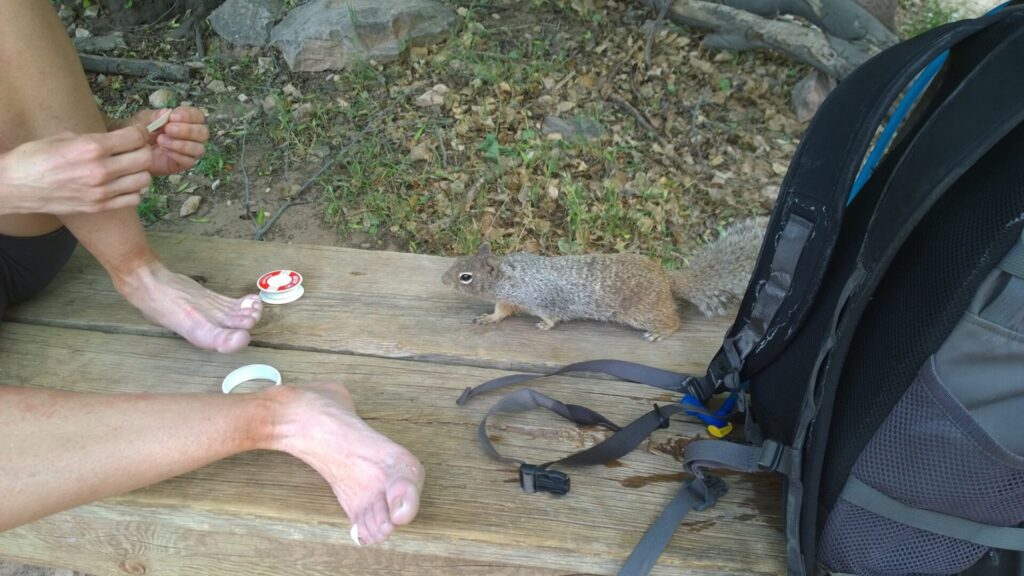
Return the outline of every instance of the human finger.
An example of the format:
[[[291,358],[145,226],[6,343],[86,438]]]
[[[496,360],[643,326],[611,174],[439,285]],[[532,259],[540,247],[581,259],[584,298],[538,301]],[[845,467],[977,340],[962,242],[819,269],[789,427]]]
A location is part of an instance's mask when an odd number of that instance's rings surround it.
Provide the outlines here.
[[[123,195],[137,193],[141,190],[148,188],[152,181],[152,176],[147,172],[137,172],[118,178],[103,186],[95,188],[97,189],[101,201]]]
[[[147,145],[149,135],[144,127],[136,125],[132,125],[121,129],[105,133],[91,134],[85,137],[97,143],[106,155],[120,154],[138,149]]]
[[[179,165],[182,170],[192,168],[197,162],[196,158],[178,153],[168,149],[163,149],[163,153],[165,157]]]
[[[96,205],[96,211],[110,211],[130,207],[138,206],[141,202],[141,191],[136,191],[133,193],[122,194]]]
[[[194,142],[205,143],[209,138],[209,128],[204,124],[174,123],[170,123],[165,127],[164,132],[167,135],[178,139],[194,141]]]
[[[202,111],[194,107],[177,107],[171,113],[171,122],[190,124],[205,124],[206,121],[205,116]]]
[[[153,159],[153,153],[148,147],[145,147],[122,154],[115,155],[105,159],[104,164],[105,169],[112,179],[138,172],[147,172],[152,163]]]
[[[205,153],[205,147],[202,143],[189,140],[184,140],[171,137],[167,135],[161,135],[157,140],[157,144],[164,148],[193,158],[197,158],[201,156]]]

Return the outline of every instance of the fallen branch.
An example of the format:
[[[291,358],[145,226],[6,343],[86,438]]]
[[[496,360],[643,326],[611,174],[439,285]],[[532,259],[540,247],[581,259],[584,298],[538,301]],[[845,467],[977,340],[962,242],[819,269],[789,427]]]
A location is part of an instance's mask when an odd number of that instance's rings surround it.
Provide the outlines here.
[[[802,0],[745,0],[722,0],[734,5],[744,5],[767,12],[767,6],[774,6],[777,13],[786,8],[803,15],[809,14],[809,19],[820,22],[826,32],[797,23],[766,18],[736,7],[702,0],[669,0],[671,3],[667,15],[672,22],[712,31],[702,42],[706,48],[738,51],[761,48],[776,51],[793,60],[810,65],[832,77],[841,79],[878,51],[895,42],[895,36],[863,9],[847,7],[853,0],[835,0],[827,6],[842,6],[855,21],[863,23],[859,38],[845,39],[841,36],[854,36],[857,28],[832,16],[825,18],[809,8],[796,10],[807,3]],[[647,6],[657,8],[656,0],[640,0]],[[833,29],[837,30],[841,35],[833,34]]]
[[[133,76],[152,77],[175,81],[187,81],[189,77],[189,68],[181,65],[149,60],[130,59],[98,56],[85,54],[79,55],[83,67],[86,71],[107,74],[129,75]]]

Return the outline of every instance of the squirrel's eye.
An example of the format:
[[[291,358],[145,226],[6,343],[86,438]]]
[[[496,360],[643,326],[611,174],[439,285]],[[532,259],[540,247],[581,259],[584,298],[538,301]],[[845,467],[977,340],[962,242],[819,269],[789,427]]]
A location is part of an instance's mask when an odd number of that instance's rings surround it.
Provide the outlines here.
[[[461,283],[465,284],[469,284],[473,278],[473,273],[464,272],[459,275],[459,279]]]

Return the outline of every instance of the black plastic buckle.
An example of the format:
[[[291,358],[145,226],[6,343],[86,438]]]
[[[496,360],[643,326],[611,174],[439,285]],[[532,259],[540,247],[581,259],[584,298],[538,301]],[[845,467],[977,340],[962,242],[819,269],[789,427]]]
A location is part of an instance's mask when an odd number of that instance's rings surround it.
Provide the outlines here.
[[[654,404],[654,411],[659,418],[660,422],[658,428],[663,429],[670,427],[670,421],[671,415],[667,415],[663,414],[660,405]]]
[[[570,486],[570,479],[566,474],[560,471],[524,463],[520,465],[519,475],[521,487],[528,493],[545,492],[557,495],[563,495],[569,492]]]
[[[703,490],[693,490],[692,487],[695,479],[688,480],[688,485],[700,500],[694,504],[693,509],[699,511],[703,511],[714,506],[720,497],[724,496],[728,490],[726,483],[719,477],[704,474],[703,479]]]

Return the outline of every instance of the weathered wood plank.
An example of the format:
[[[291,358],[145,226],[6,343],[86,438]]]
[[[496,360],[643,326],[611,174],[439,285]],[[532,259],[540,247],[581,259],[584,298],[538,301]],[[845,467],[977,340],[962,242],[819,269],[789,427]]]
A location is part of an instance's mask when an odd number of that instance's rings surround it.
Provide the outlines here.
[[[293,304],[270,308],[253,335],[256,346],[327,351],[426,360],[517,370],[548,369],[581,360],[608,357],[630,360],[686,372],[703,372],[730,323],[723,319],[708,320],[686,305],[681,330],[666,341],[652,344],[641,340],[639,330],[593,322],[566,323],[547,333],[535,329],[533,318],[513,318],[493,326],[476,326],[471,319],[490,309],[488,304],[454,293],[439,280],[451,261],[439,257],[302,245],[266,244],[247,241],[153,234],[151,239],[157,250],[175,270],[205,278],[211,289],[237,295],[255,290],[255,281],[263,272],[277,268],[291,268],[302,272],[307,295]],[[103,270],[80,248],[63,273],[42,297],[8,311],[8,318],[15,321],[122,333],[171,335],[146,321],[116,293]]]
[[[700,432],[699,425],[679,421],[625,458],[619,466],[571,470],[574,492],[563,499],[523,494],[513,482],[516,472],[483,456],[474,437],[477,421],[495,399],[485,397],[462,409],[453,403],[461,389],[502,373],[488,369],[337,354],[253,348],[231,357],[198,351],[181,341],[9,323],[0,326],[0,385],[21,385],[95,391],[216,392],[225,373],[245,363],[266,362],[280,369],[286,381],[297,385],[319,379],[340,379],[350,387],[361,414],[374,426],[421,457],[429,473],[420,517],[382,546],[356,549],[348,539],[348,523],[324,482],[310,469],[285,454],[261,452],[243,454],[171,480],[0,534],[0,556],[23,561],[63,565],[96,573],[287,574],[612,574],[678,486],[678,464],[668,453]],[[715,508],[689,517],[660,562],[655,574],[776,574],[784,572],[778,483],[770,478],[728,477],[730,492]],[[491,431],[502,451],[535,461],[593,444],[604,432],[577,429],[540,411],[498,420]],[[644,412],[661,395],[655,390],[619,382],[562,377],[536,386],[552,395],[588,405],[621,422]]]

